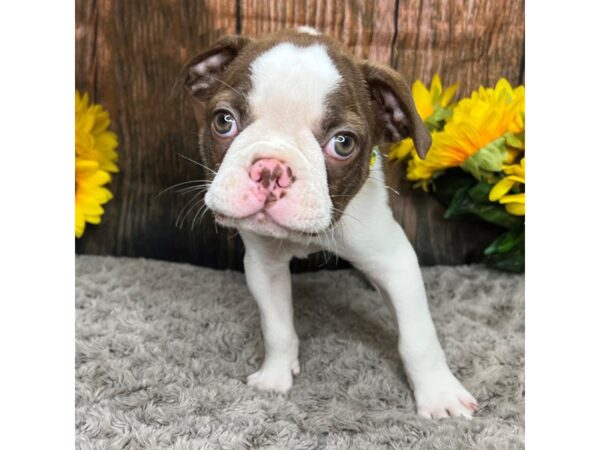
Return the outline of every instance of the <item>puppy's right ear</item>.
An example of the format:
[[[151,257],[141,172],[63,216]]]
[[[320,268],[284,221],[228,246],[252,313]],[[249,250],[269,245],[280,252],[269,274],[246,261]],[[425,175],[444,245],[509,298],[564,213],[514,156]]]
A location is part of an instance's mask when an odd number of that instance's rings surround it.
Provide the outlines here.
[[[375,113],[383,131],[383,136],[386,142],[395,142],[410,136],[413,140],[416,149],[419,156],[424,159],[431,145],[432,140],[429,131],[418,114],[415,106],[410,86],[398,72],[386,66],[367,61],[362,64],[363,71],[375,108]]]
[[[251,40],[250,38],[234,35],[229,35],[221,38],[208,49],[198,55],[185,65],[182,74],[182,81],[187,90],[199,101],[205,101],[210,97],[228,65],[238,56],[241,51]]]

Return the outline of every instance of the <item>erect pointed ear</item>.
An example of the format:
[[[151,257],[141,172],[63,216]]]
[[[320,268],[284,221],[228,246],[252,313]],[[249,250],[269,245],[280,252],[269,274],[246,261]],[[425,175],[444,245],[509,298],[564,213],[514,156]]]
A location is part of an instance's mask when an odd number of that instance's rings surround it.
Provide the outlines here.
[[[221,38],[209,48],[199,54],[184,66],[182,73],[182,82],[189,92],[199,101],[204,101],[209,98],[228,65],[238,56],[240,52],[251,40],[250,38],[234,35],[229,35]]]
[[[388,67],[367,61],[362,64],[363,73],[373,101],[376,118],[384,132],[384,142],[395,142],[410,136],[413,140],[416,149],[419,156],[424,159],[431,145],[431,137],[427,128],[417,113],[409,85],[399,73]]]

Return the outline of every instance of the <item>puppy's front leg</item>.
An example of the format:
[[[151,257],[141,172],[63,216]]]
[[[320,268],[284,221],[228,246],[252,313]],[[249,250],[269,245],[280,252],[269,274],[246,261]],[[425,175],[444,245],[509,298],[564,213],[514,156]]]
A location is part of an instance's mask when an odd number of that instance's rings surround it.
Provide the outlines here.
[[[248,286],[259,307],[265,352],[265,358],[260,370],[251,375],[247,379],[248,384],[262,390],[272,390],[286,393],[292,386],[292,374],[296,375],[300,373],[298,358],[298,339],[294,328],[289,265],[291,255],[282,250],[277,242],[251,233],[240,232],[245,245],[244,267]]]
[[[390,213],[390,218],[382,217],[378,223],[388,225],[373,235],[386,238],[375,239],[366,245],[362,243],[361,248],[355,247],[355,255],[361,255],[353,263],[358,268],[365,272],[391,302],[395,310],[399,331],[399,351],[404,367],[414,391],[418,412],[422,417],[433,418],[452,416],[470,417],[477,407],[477,401],[461,384],[450,371],[436,333],[429,311],[426,294],[417,258],[414,251],[400,226],[392,219]]]

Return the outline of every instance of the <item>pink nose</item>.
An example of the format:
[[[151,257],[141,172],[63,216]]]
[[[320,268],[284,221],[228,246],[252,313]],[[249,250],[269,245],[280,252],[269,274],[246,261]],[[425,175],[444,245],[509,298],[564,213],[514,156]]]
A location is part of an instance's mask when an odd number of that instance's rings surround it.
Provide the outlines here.
[[[289,187],[295,180],[292,170],[288,165],[283,162],[273,158],[263,158],[254,162],[250,168],[249,175],[251,179],[255,184],[256,190],[255,194],[262,200],[269,202],[277,200],[285,195],[284,189]]]

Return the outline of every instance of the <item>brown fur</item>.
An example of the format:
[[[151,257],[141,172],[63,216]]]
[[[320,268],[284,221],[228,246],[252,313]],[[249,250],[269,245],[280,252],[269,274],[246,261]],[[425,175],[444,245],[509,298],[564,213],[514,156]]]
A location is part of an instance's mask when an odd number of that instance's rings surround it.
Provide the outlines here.
[[[365,61],[359,61],[335,40],[323,35],[312,35],[289,30],[262,36],[259,40],[236,36],[222,38],[209,49],[193,59],[184,70],[185,84],[192,92],[194,99],[194,109],[200,132],[200,149],[203,162],[213,170],[217,170],[231,142],[214,138],[210,130],[214,112],[221,104],[227,105],[239,115],[235,117],[242,131],[253,119],[247,105],[245,97],[251,88],[249,66],[258,56],[281,42],[289,42],[299,46],[308,46],[318,43],[324,44],[331,59],[342,76],[342,81],[339,87],[328,96],[325,118],[318,129],[313,131],[317,140],[323,148],[338,131],[353,131],[358,149],[347,161],[332,161],[326,158],[329,193],[334,206],[333,221],[337,220],[351,199],[359,190],[368,177],[370,156],[373,147],[411,136],[419,153],[423,156],[432,142],[426,128],[417,114],[408,85],[398,73],[389,68]],[[216,53],[224,55],[224,64],[204,77],[210,86],[206,89],[192,90],[199,76],[189,69]],[[403,121],[394,120],[393,112],[384,100],[384,93],[392,94],[403,111]]]

